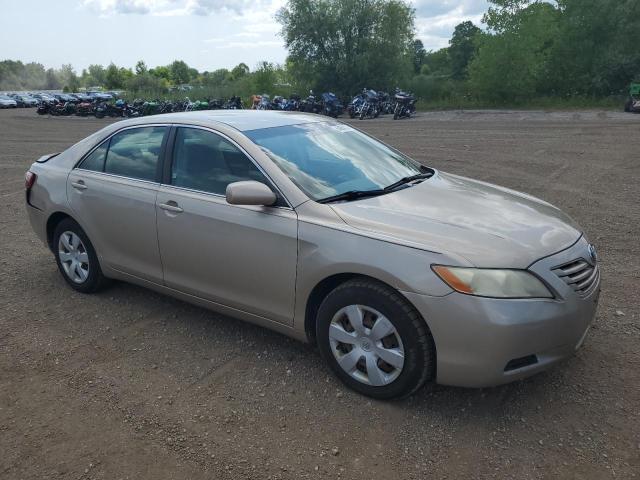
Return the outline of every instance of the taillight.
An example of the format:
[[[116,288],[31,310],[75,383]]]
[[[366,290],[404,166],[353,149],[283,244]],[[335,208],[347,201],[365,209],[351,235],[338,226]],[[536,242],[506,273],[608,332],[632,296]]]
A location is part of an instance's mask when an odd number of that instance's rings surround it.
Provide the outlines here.
[[[31,189],[35,183],[37,176],[36,174],[30,171],[27,171],[25,175],[25,188],[27,191]]]

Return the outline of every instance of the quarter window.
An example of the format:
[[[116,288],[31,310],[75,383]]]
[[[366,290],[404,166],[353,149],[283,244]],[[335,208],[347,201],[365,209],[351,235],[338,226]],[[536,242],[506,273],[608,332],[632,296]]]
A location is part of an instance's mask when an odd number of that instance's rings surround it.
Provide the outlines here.
[[[102,172],[104,169],[104,165],[107,151],[109,143],[109,139],[99,146],[89,155],[81,162],[80,168],[93,171]]]
[[[144,127],[140,128],[130,129],[118,133],[111,137],[105,163],[104,172],[144,180],[155,181],[163,139],[166,132],[166,127]]]
[[[205,130],[190,128],[178,128],[175,140],[171,173],[171,184],[177,186],[217,194],[224,195],[228,184],[239,181],[253,180],[269,184],[264,176],[249,158],[233,144],[219,135]]]

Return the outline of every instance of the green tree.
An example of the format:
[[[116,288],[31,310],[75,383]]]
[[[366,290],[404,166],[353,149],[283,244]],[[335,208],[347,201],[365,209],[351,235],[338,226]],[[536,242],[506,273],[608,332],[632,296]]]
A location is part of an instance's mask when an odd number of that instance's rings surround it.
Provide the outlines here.
[[[457,80],[464,80],[467,76],[467,68],[469,64],[476,52],[476,47],[475,40],[477,35],[482,31],[470,21],[466,21],[457,25],[449,42],[448,52],[451,65],[451,77]]]
[[[46,69],[45,78],[45,84],[44,88],[50,90],[58,89],[62,86],[53,68]]]
[[[558,32],[559,10],[547,2],[534,2],[530,4],[514,0],[496,0],[492,3],[505,3],[504,8],[491,8],[485,18],[491,29],[489,33],[477,35],[478,51],[469,66],[469,76],[471,85],[478,96],[495,102],[510,103],[525,100],[548,91],[549,79],[549,61]]]
[[[78,91],[80,84],[79,79],[76,73],[71,64],[64,64],[61,68],[58,74],[61,82],[67,87],[69,91],[74,92]]]
[[[249,74],[250,70],[248,66],[244,63],[240,63],[235,67],[231,70],[231,76],[233,80],[236,80],[241,78]]]
[[[427,53],[424,47],[423,42],[419,39],[415,39],[413,42],[413,50],[412,48],[413,56],[413,65],[415,74],[421,72],[421,68],[424,63]]]
[[[161,78],[166,80],[169,81],[171,77],[171,73],[169,67],[165,66],[158,66],[158,67],[150,69],[149,72],[152,75],[158,78]]]
[[[253,75],[254,90],[259,93],[271,93],[277,80],[276,67],[271,63],[264,61],[259,63]]]
[[[189,83],[191,77],[190,72],[189,66],[183,61],[179,60],[175,60],[169,67],[171,81],[176,85],[186,84]]]
[[[451,62],[448,48],[443,48],[436,51],[430,51],[426,53],[421,70],[421,74],[429,74],[443,76],[451,76]]]
[[[125,87],[128,92],[152,92],[157,93],[164,92],[167,88],[168,84],[166,79],[160,78],[147,73],[143,73],[131,77],[125,81]]]
[[[101,65],[93,64],[88,66],[88,73],[98,86],[103,86],[106,82],[106,72],[105,68]],[[93,85],[86,85],[89,86],[95,86]]]
[[[626,92],[630,83],[640,72],[640,30],[637,25],[640,14],[640,3],[636,0],[560,0],[559,4],[560,12],[558,40],[554,43],[550,68],[550,83],[557,92],[565,95],[580,94],[601,96]]]
[[[366,86],[377,88],[390,88],[395,85],[411,71],[414,21],[414,10],[402,0],[289,0],[275,17],[282,27],[281,33],[289,52],[288,64],[294,74],[306,85],[323,89],[333,89],[340,94],[349,94]]]
[[[147,65],[146,64],[143,60],[139,60],[136,64],[135,67],[135,71],[136,75],[145,75],[148,71]]]
[[[110,63],[106,70],[105,74],[105,78],[104,85],[107,89],[115,89],[124,88],[125,78],[123,74],[122,69],[118,68],[114,63]]]

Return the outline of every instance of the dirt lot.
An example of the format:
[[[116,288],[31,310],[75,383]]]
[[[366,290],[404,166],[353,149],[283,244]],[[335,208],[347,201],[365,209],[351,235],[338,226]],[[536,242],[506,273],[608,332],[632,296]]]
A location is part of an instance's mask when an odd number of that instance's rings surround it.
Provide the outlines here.
[[[426,163],[440,169],[497,183],[542,197],[567,211],[582,225],[599,250],[603,274],[603,291],[595,325],[579,354],[561,366],[522,382],[492,389],[475,390],[435,387],[402,402],[372,402],[345,389],[332,377],[313,348],[268,331],[129,285],[119,283],[95,297],[73,293],[59,277],[53,258],[32,233],[24,213],[22,184],[24,171],[38,155],[61,150],[104,125],[107,120],[38,117],[34,110],[0,111],[0,437],[0,478],[13,480],[43,478],[157,479],[444,478],[551,478],[588,479],[640,477],[640,166],[638,143],[640,116],[600,112],[468,112],[428,113],[406,121],[376,120],[357,122],[359,126]]]

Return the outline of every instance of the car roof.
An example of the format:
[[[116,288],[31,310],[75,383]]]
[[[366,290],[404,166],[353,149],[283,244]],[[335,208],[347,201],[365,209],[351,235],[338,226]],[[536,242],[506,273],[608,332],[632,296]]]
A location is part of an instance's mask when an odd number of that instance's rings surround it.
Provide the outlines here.
[[[212,124],[221,123],[229,126],[241,131],[248,131],[252,130],[308,123],[313,123],[333,120],[326,117],[296,112],[269,111],[259,110],[206,110],[200,111],[174,113],[155,115],[151,117],[145,117],[145,119],[150,118],[160,122],[165,121],[173,123],[179,123]]]

